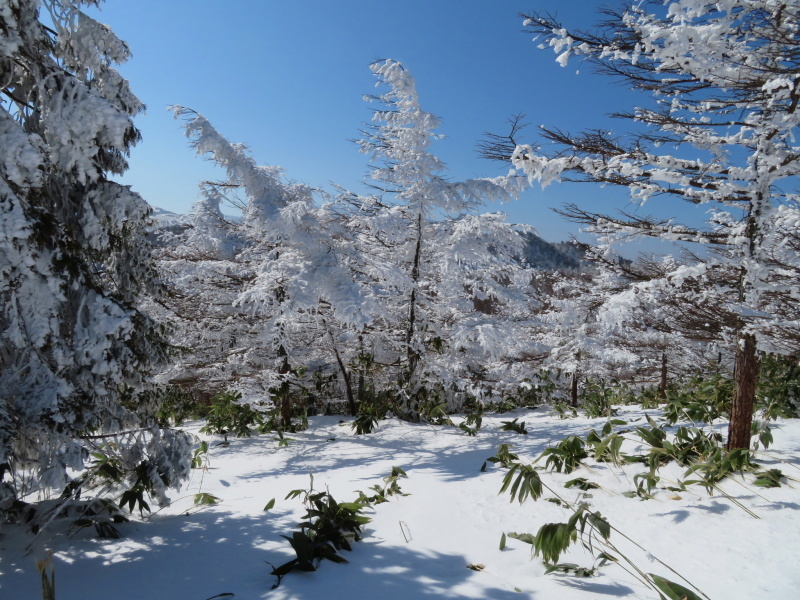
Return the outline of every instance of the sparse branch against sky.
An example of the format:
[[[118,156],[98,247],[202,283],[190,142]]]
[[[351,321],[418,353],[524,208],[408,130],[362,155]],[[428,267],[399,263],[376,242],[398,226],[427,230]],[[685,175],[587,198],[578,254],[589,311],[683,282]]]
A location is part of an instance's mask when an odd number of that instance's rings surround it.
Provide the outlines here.
[[[503,134],[510,116],[524,112],[532,125],[519,136],[530,142],[540,124],[572,131],[596,127],[623,128],[628,124],[609,120],[607,115],[632,108],[639,97],[576,61],[560,68],[550,50],[539,50],[531,35],[523,32],[522,11],[549,11],[571,26],[589,27],[601,18],[598,11],[611,2],[600,0],[462,1],[405,0],[389,3],[360,0],[325,1],[321,0],[233,0],[223,4],[206,0],[138,0],[134,2],[107,1],[98,16],[132,47],[133,59],[121,69],[149,110],[136,120],[144,139],[134,151],[125,181],[155,206],[182,214],[191,210],[200,181],[219,178],[211,163],[197,159],[166,106],[180,103],[208,117],[229,139],[246,143],[258,163],[283,166],[291,179],[330,190],[330,181],[361,192],[368,160],[351,141],[371,116],[371,107],[361,97],[374,92],[374,79],[367,65],[380,57],[401,60],[415,77],[423,106],[444,120],[439,132],[446,136],[434,149],[446,162],[454,179],[504,174],[504,165],[479,158],[475,149],[485,131]],[[509,221],[533,224],[547,240],[567,239],[577,228],[548,209],[572,201],[598,211],[632,208],[623,192],[574,183],[528,190],[518,202],[486,208],[509,213]],[[665,207],[659,202],[659,216],[680,217],[662,211],[681,210],[680,203]]]

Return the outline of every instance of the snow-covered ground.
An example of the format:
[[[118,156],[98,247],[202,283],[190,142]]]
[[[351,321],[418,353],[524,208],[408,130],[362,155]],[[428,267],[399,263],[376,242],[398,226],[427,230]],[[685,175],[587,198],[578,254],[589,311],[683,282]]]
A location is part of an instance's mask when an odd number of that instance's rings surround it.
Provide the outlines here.
[[[122,600],[159,599],[202,600],[228,592],[238,599],[289,599],[408,600],[422,597],[559,600],[599,598],[658,598],[657,594],[614,564],[603,567],[598,576],[587,578],[545,573],[540,561],[531,557],[530,546],[510,538],[504,551],[499,546],[502,532],[536,532],[543,523],[565,521],[571,512],[545,500],[509,503],[509,495],[498,496],[505,470],[490,464],[482,473],[484,459],[494,455],[500,443],[509,443],[520,456],[533,460],[551,442],[602,427],[603,421],[583,418],[559,420],[544,408],[486,416],[478,437],[469,437],[456,428],[386,421],[371,435],[356,436],[338,417],[312,417],[309,431],[293,434],[289,447],[280,447],[272,435],[233,440],[228,447],[211,447],[209,470],[197,470],[181,498],[146,519],[119,525],[123,540],[99,540],[82,531],[72,538],[40,536],[28,550],[32,537],[17,527],[4,526],[0,533],[0,595],[4,600],[41,598],[36,562],[53,550],[58,600]],[[544,473],[541,478],[564,499],[575,500],[582,492],[561,487],[564,481],[582,476],[601,485],[587,501],[615,527],[648,550],[638,550],[614,531],[610,539],[644,571],[681,581],[655,558],[663,561],[715,600],[750,599],[795,600],[800,592],[800,484],[791,480],[780,488],[762,489],[727,479],[722,486],[727,495],[708,496],[696,485],[687,492],[659,492],[655,499],[645,501],[619,495],[634,488],[633,476],[645,466],[616,467],[589,461],[589,466],[571,474]],[[316,490],[328,490],[339,502],[351,500],[390,473],[392,466],[401,466],[409,476],[399,482],[408,495],[376,506],[362,542],[343,554],[351,564],[322,563],[316,573],[290,572],[276,590],[268,562],[278,566],[294,556],[281,534],[290,534],[304,512],[300,499],[284,500],[291,490],[308,487],[311,471]],[[800,480],[800,421],[779,422],[773,447],[762,458],[762,464]],[[499,430],[500,422],[515,417],[527,423],[528,436]],[[220,505],[194,508],[192,496],[201,490],[221,498]],[[580,548],[560,560],[590,566],[593,559]],[[620,409],[620,418],[636,419],[642,412],[630,407]],[[685,469],[666,466],[663,477],[679,477]],[[271,511],[262,510],[272,497],[277,501]],[[469,564],[485,565],[480,572],[466,568]]]

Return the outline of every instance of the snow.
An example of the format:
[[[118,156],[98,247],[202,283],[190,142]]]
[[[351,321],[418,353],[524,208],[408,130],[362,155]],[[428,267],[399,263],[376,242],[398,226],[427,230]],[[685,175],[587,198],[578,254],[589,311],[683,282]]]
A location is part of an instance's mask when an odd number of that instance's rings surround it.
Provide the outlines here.
[[[394,419],[381,422],[375,434],[356,436],[341,417],[312,417],[308,431],[292,434],[289,447],[279,447],[273,435],[231,440],[229,447],[214,446],[221,438],[212,436],[208,471],[195,470],[191,480],[170,506],[142,520],[119,525],[122,540],[93,540],[87,532],[36,538],[14,525],[0,530],[0,596],[4,598],[38,598],[41,592],[36,563],[53,550],[58,600],[173,598],[202,600],[226,592],[242,599],[294,599],[329,598],[405,600],[423,597],[517,599],[657,598],[656,594],[615,565],[602,567],[598,576],[585,578],[544,573],[544,566],[530,555],[530,546],[510,538],[505,550],[498,549],[502,532],[536,532],[543,523],[566,521],[570,512],[542,499],[520,505],[498,494],[505,470],[491,464],[481,473],[481,464],[505,442],[522,458],[533,460],[551,442],[602,427],[604,419],[556,419],[547,408],[486,415],[477,437],[468,437],[454,427],[407,423]],[[618,467],[587,461],[589,466],[568,474],[542,473],[542,480],[562,497],[573,502],[581,492],[561,487],[565,481],[582,476],[601,485],[587,501],[616,527],[645,548],[639,551],[614,531],[610,539],[643,570],[683,583],[658,561],[668,564],[714,600],[763,598],[796,599],[800,576],[795,560],[800,550],[800,509],[796,480],[769,490],[728,479],[721,485],[728,495],[761,518],[754,518],[723,495],[707,496],[699,486],[678,494],[662,490],[651,500],[629,499],[618,494],[633,489],[632,477],[644,466]],[[393,465],[403,467],[409,478],[399,480],[403,492],[411,494],[376,506],[364,540],[343,553],[351,564],[322,563],[316,573],[290,572],[276,590],[268,563],[279,566],[294,556],[280,534],[290,535],[303,513],[300,499],[284,500],[289,491],[307,487],[313,472],[315,490],[327,490],[339,501],[350,501],[389,474]],[[762,464],[797,479],[800,466],[800,421],[781,421],[775,433],[775,445],[760,457]],[[220,497],[221,504],[200,509],[192,505],[192,495],[201,491]],[[502,420],[525,420],[528,436],[500,430]],[[593,560],[580,549],[561,559],[590,567]],[[638,407],[621,407],[619,418],[631,421],[644,415]],[[681,476],[684,468],[668,466],[661,469],[664,479]],[[276,506],[266,513],[262,508],[274,497]],[[193,423],[186,429],[197,434],[202,423]],[[467,564],[485,565],[482,571],[467,569]],[[633,441],[626,441],[626,451],[635,450]]]

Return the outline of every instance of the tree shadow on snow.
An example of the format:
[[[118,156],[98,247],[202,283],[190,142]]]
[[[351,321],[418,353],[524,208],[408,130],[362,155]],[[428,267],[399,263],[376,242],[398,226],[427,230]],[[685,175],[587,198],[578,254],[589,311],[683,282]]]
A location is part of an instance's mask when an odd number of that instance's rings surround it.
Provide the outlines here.
[[[420,552],[408,547],[366,542],[354,545],[354,551],[341,553],[351,562],[345,565],[323,562],[316,573],[292,573],[286,576],[281,584],[269,597],[278,600],[317,600],[324,597],[332,598],[398,600],[415,600],[428,597],[473,598],[478,594],[493,600],[520,600],[522,596],[507,582],[487,572],[477,572],[467,568],[467,560],[462,556],[429,551]],[[530,593],[523,597],[535,598]]]
[[[625,597],[636,593],[633,589],[620,583],[604,584],[594,582],[584,579],[579,579],[563,577],[559,577],[559,581],[565,586],[574,588],[593,595],[602,595],[618,597]]]
[[[477,589],[485,589],[485,596],[498,600],[519,600],[520,595],[498,578],[469,570],[463,556],[422,551],[366,540],[353,545],[353,551],[340,553],[351,563],[343,565],[323,561],[316,573],[292,572],[285,577],[279,588],[271,590],[276,578],[270,575],[272,568],[267,562],[277,566],[293,558],[295,554],[279,534],[290,534],[296,523],[290,512],[248,517],[210,510],[187,515],[172,515],[153,519],[148,523],[132,522],[119,526],[125,538],[117,540],[83,539],[64,540],[53,545],[58,600],[131,600],[140,598],[204,600],[218,594],[231,593],[241,599],[310,600],[326,597],[371,600],[379,595],[382,600],[404,600],[428,597],[471,598]],[[20,552],[3,556],[4,577],[0,589],[4,598],[40,598],[40,578],[35,565],[36,557]]]
[[[527,423],[528,435],[500,430],[501,421],[512,420],[516,415],[522,422],[532,413],[528,412],[485,415],[483,427],[476,436],[470,437],[455,427],[405,423],[395,420],[381,421],[374,433],[354,436],[347,423],[342,428],[327,426],[321,432],[290,434],[294,439],[288,447],[276,451],[286,452],[286,459],[279,465],[252,471],[242,478],[257,479],[279,475],[302,475],[337,469],[365,472],[363,479],[373,482],[378,464],[388,472],[387,463],[409,469],[432,469],[445,481],[458,481],[480,476],[483,463],[488,458],[495,455],[500,444],[509,444],[514,452],[531,461],[551,444],[570,435],[585,435],[590,428],[584,423],[568,420]],[[259,453],[275,453],[276,449],[268,447],[269,443],[260,442],[264,450],[255,446],[262,437],[234,441],[226,452],[245,452],[256,461]]]

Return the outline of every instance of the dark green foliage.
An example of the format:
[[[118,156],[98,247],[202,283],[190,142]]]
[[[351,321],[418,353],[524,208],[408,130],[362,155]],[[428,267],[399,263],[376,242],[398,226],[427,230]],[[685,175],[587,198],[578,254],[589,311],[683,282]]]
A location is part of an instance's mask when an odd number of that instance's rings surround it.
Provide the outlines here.
[[[616,410],[611,407],[614,402],[618,403],[620,394],[624,394],[624,389],[617,380],[612,380],[610,385],[606,383],[606,379],[598,379],[596,380],[587,380],[581,398],[581,406],[585,411],[587,416],[591,418],[608,417],[616,414]]]
[[[212,399],[207,417],[207,423],[200,431],[207,434],[227,435],[231,434],[237,437],[249,437],[253,427],[262,427],[265,423],[264,414],[256,410],[249,404],[240,403],[241,397],[239,392],[221,392]]]
[[[542,494],[543,489],[542,482],[538,473],[532,465],[527,465],[520,463],[511,463],[508,473],[504,477],[502,486],[499,495],[509,490],[512,503],[516,498],[521,504],[530,496],[533,500],[537,500]]]
[[[648,410],[658,408],[664,402],[660,395],[660,390],[658,386],[647,386],[640,389],[629,388],[626,394],[619,399],[621,404],[636,404],[640,405],[642,409]],[[668,386],[668,393],[671,388]]]
[[[564,487],[569,489],[575,487],[583,491],[587,491],[599,488],[598,484],[591,482],[584,478],[577,478],[569,481],[564,484]]]
[[[723,445],[723,437],[720,433],[695,426],[694,419],[712,421],[722,416],[730,396],[730,379],[720,376],[702,378],[698,377],[679,390],[672,389],[665,405],[665,423],[660,424],[646,414],[647,426],[638,426],[633,429],[614,430],[628,425],[627,421],[619,419],[608,419],[600,433],[592,429],[585,439],[572,435],[545,450],[537,460],[544,458],[546,469],[569,473],[581,466],[583,460],[590,457],[599,462],[626,463],[644,463],[649,469],[634,476],[635,490],[623,495],[649,499],[661,482],[659,468],[673,461],[688,468],[685,476],[693,476],[672,489],[676,491],[685,490],[685,485],[700,484],[711,492],[721,479],[736,473],[750,472],[756,475],[754,485],[768,487],[781,485],[782,476],[778,470],[765,471],[755,463],[747,450],[728,452]],[[772,415],[786,414],[795,390],[793,366],[773,360],[762,372],[762,388],[774,390],[771,397],[785,399],[763,409],[765,414],[772,408]],[[651,448],[644,454],[630,455],[621,452],[626,433],[632,433]],[[765,419],[754,425],[753,433],[758,436],[758,442],[766,448],[772,441],[772,433]],[[596,386],[600,399],[614,398],[618,394],[601,380]],[[578,478],[568,483],[566,487],[578,487],[584,491],[589,489],[584,479]],[[693,420],[692,426],[681,425],[668,432],[665,427],[681,419]],[[515,461],[506,459],[502,466],[513,467]],[[498,457],[493,457],[490,462],[499,462]]]
[[[359,404],[359,413],[355,419],[350,425],[357,435],[362,435],[372,433],[375,429],[380,421],[385,419],[393,403],[390,397],[387,393],[381,393],[371,396]]]
[[[179,426],[188,420],[206,418],[208,415],[211,403],[208,399],[202,400],[196,392],[175,386],[160,389],[155,392],[159,395],[158,404],[158,409],[155,416],[159,426]]]
[[[545,370],[534,373],[531,387],[524,396],[526,401],[525,405],[529,405],[533,404],[537,405],[552,402],[557,390],[556,378],[551,371]]]
[[[756,409],[762,411],[766,420],[774,420],[778,418],[800,418],[800,362],[797,357],[779,357],[772,355],[767,355],[762,358],[760,365],[760,375],[756,397]]]
[[[414,420],[429,423],[435,425],[454,425],[447,412],[447,402],[445,399],[445,395],[442,390],[422,388],[417,394],[416,409],[416,414]]]
[[[112,501],[108,499],[95,499],[84,506],[77,519],[72,522],[72,528],[79,528],[94,527],[97,537],[105,539],[117,539],[123,537],[114,525],[122,523],[128,522],[128,518],[124,516],[117,505]]]
[[[534,555],[540,556],[545,564],[552,564],[557,562],[560,557],[577,539],[577,528],[566,523],[549,523],[541,526],[534,538],[533,549]]]
[[[529,533],[522,533],[510,532],[507,534],[509,538],[515,539],[531,545],[535,544],[535,539],[536,539],[534,535]]]
[[[661,593],[663,600],[703,600],[699,595],[683,586],[651,573],[647,574]]]
[[[646,574],[609,541],[613,527],[599,512],[591,510],[587,503],[571,503],[557,496],[545,500],[573,511],[567,522],[543,524],[536,534],[509,532],[502,535],[500,542],[500,551],[506,548],[507,538],[515,539],[531,545],[533,554],[541,557],[547,573],[557,572],[582,577],[595,576],[599,567],[607,563],[623,561],[639,575],[641,581],[656,591],[667,593],[686,590],[682,587],[652,574]],[[529,494],[535,501],[541,496],[544,488],[552,492],[542,481],[532,466],[517,462],[517,456],[510,453],[504,444],[495,456],[487,460],[506,467],[509,471],[504,478],[500,493],[509,492],[513,501],[517,496],[521,503]],[[584,567],[571,563],[558,563],[559,558],[577,541],[596,559],[593,567]],[[584,491],[599,487],[583,478],[576,478],[564,484],[568,488],[576,487]],[[697,599],[695,595],[690,592],[685,598]],[[772,474],[773,478],[780,476],[778,472]],[[583,498],[590,497],[584,493]]]
[[[621,449],[623,438],[619,433],[609,432],[612,422],[606,424],[603,430],[603,435],[606,437],[601,437],[593,430],[587,435],[586,444],[592,457],[599,462],[611,462],[619,465],[623,457]],[[616,423],[626,423],[623,421],[616,421]]]
[[[733,381],[731,377],[718,374],[708,376],[699,376],[691,379],[679,388],[668,390],[666,402],[664,409],[664,417],[670,425],[687,419],[695,423],[710,423],[729,414],[733,388]]]
[[[548,371],[536,371],[531,378],[523,380],[515,393],[505,396],[500,401],[486,401],[486,409],[498,413],[504,413],[521,407],[532,408],[544,404],[552,403],[557,391],[557,376]]]
[[[546,460],[545,464],[547,469],[551,469],[559,472],[570,473],[580,466],[582,460],[588,457],[585,447],[586,443],[584,440],[577,436],[572,435],[567,437],[555,446],[546,449],[540,456],[538,460],[544,457]]]
[[[761,445],[766,449],[771,445],[774,440],[772,433],[772,429],[766,420],[754,420],[751,424],[751,437],[757,437],[757,441],[754,443],[754,447],[757,451]]]
[[[207,469],[209,463],[208,454],[209,446],[207,441],[201,441],[198,448],[194,450],[190,468],[197,469]]]
[[[560,419],[576,418],[578,415],[577,410],[565,404],[561,403],[555,403],[553,406],[553,411],[558,415]]]
[[[518,418],[516,418],[511,421],[501,421],[501,425],[500,429],[503,431],[511,431],[515,432],[519,434],[527,434],[528,432],[525,428],[525,422],[518,423]]]
[[[746,449],[736,449],[729,451],[719,446],[714,452],[705,457],[705,460],[693,463],[683,476],[696,475],[698,479],[683,480],[684,485],[700,484],[710,493],[716,488],[716,484],[726,477],[736,473],[755,472],[762,470],[760,466],[752,462],[750,452]],[[772,481],[779,485],[779,478]]]
[[[403,478],[407,478],[405,471],[399,467],[393,467],[390,475],[383,479],[385,485],[376,484],[368,488],[375,493],[370,496],[359,490],[359,497],[357,501],[369,505],[374,505],[383,503],[388,501],[388,497],[397,495],[402,496],[409,495],[402,492],[397,480]]]
[[[543,562],[548,568],[548,573],[553,571],[566,572],[587,576],[595,572],[594,568],[588,569],[569,564],[565,565],[558,564],[559,557],[574,543],[580,539],[582,543],[588,550],[592,551],[592,539],[598,535],[602,540],[608,540],[611,533],[611,528],[608,522],[599,512],[591,511],[586,503],[581,503],[575,507],[573,513],[566,523],[550,523],[542,525],[536,535],[515,533],[508,533],[508,537],[519,540],[532,545],[533,554],[542,558]],[[608,555],[603,555],[602,560],[608,560]]]
[[[371,520],[360,514],[368,504],[357,502],[340,504],[327,492],[312,493],[312,490],[294,490],[287,495],[287,499],[305,495],[306,513],[303,517],[304,521],[299,524],[300,531],[293,532],[292,536],[281,536],[288,540],[296,554],[295,558],[272,570],[271,574],[278,577],[273,589],[280,585],[282,578],[293,570],[308,571],[315,571],[320,561],[325,559],[338,563],[347,563],[346,559],[337,553],[338,550],[351,550],[350,541],[359,541],[362,526]]]
[[[784,477],[783,473],[778,469],[770,469],[759,474],[753,483],[755,485],[761,487],[767,487],[769,488],[781,486],[781,481]]]
[[[487,462],[498,464],[506,468],[510,468],[514,462],[519,458],[515,453],[510,452],[511,445],[507,444],[501,444],[495,456],[487,458]]]
[[[562,573],[579,577],[591,577],[596,575],[598,571],[594,568],[580,567],[579,565],[572,563],[561,563],[547,566],[544,574],[549,574],[555,572]]]
[[[372,433],[377,426],[380,419],[376,414],[369,412],[365,412],[358,415],[351,424],[351,428],[355,431],[356,435],[363,435]]]
[[[622,494],[631,497],[638,497],[642,499],[649,499],[653,498],[652,492],[661,480],[661,476],[657,475],[656,468],[651,468],[651,470],[634,475],[633,482],[636,487],[635,492],[627,492]]]
[[[653,425],[651,428],[637,427],[636,431],[639,437],[646,443],[651,446],[647,459],[648,464],[654,469],[660,465],[675,461],[684,466],[688,465],[713,453],[719,448],[723,438],[719,433],[713,432],[708,433],[695,427],[678,427],[671,440],[667,439],[667,433],[661,428]]]
[[[217,505],[221,500],[220,498],[214,495],[204,492],[200,492],[202,493],[195,494],[193,498],[193,502],[195,506],[210,506]]]
[[[476,436],[482,425],[483,411],[483,405],[478,405],[475,411],[467,413],[463,421],[459,425],[459,429],[460,429],[470,436]]]
[[[286,499],[303,496],[306,512],[302,522],[298,524],[300,531],[293,532],[292,536],[281,536],[289,542],[296,554],[295,558],[273,569],[271,574],[278,578],[272,589],[277,588],[285,575],[294,570],[307,571],[315,571],[322,560],[326,559],[336,563],[349,562],[337,552],[344,550],[351,551],[351,542],[360,541],[363,526],[372,520],[362,514],[365,509],[387,501],[387,496],[403,495],[396,480],[407,476],[401,467],[393,467],[390,475],[384,478],[384,487],[372,486],[376,494],[370,497],[360,491],[356,502],[339,503],[327,492],[313,492],[313,474],[310,488],[306,490],[294,490],[287,495]],[[274,504],[274,500],[268,503],[264,510],[269,510]]]

